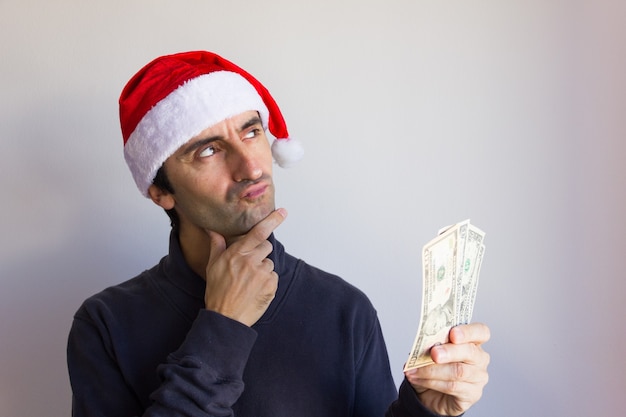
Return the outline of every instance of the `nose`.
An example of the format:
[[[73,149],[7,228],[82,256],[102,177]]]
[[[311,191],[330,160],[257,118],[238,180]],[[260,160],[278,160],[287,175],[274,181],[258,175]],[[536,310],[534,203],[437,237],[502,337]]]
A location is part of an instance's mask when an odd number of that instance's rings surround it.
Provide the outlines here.
[[[250,181],[254,181],[258,179],[264,174],[260,164],[259,157],[254,150],[255,148],[240,142],[236,148],[232,150],[230,163],[233,175],[233,179],[237,182]]]

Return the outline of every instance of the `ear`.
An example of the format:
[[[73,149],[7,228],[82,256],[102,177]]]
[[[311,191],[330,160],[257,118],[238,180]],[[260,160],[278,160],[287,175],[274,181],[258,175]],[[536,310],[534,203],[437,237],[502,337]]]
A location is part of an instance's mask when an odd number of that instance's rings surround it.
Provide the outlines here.
[[[151,184],[148,190],[148,194],[152,201],[157,205],[161,207],[166,210],[174,209],[175,201],[174,196],[170,193],[160,188],[153,184]]]

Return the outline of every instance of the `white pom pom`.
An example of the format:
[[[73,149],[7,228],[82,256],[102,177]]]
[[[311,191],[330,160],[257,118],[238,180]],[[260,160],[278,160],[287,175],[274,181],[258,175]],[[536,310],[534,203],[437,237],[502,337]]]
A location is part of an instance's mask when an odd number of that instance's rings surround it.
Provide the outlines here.
[[[286,139],[275,139],[271,148],[274,159],[278,165],[284,168],[288,168],[290,167],[302,159],[304,154],[304,148],[299,140],[290,138]]]

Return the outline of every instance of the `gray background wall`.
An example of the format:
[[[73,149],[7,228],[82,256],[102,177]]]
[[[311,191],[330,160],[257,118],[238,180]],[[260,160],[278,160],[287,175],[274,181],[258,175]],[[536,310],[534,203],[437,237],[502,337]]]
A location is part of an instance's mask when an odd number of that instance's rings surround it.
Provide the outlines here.
[[[260,78],[279,102],[292,134],[306,142],[306,160],[294,169],[277,171],[278,203],[290,210],[290,217],[276,233],[294,255],[341,275],[364,290],[378,309],[398,382],[418,324],[421,295],[420,249],[441,226],[468,218],[487,232],[487,248],[474,319],[490,324],[491,380],[481,401],[467,416],[586,416],[621,413],[626,384],[624,274],[626,117],[626,2],[605,0],[547,1],[289,0],[247,1],[0,1],[0,6],[0,190],[2,197],[0,235],[0,416],[69,416],[71,395],[65,365],[65,343],[73,313],[87,296],[130,277],[156,262],[165,252],[169,227],[164,213],[138,194],[122,158],[122,141],[117,121],[117,98],[125,82],[141,66],[157,55],[192,49],[211,49],[233,60]]]

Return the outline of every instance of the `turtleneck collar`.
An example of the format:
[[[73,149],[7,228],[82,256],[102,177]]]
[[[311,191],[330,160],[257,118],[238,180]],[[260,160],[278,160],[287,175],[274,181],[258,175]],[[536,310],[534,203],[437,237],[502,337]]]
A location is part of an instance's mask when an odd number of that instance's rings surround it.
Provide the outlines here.
[[[173,229],[170,234],[169,253],[162,261],[164,276],[168,283],[188,297],[192,297],[203,304],[205,289],[205,283],[204,279],[193,271],[186,262],[183,255],[180,244],[177,231]],[[274,269],[277,273],[279,277],[279,284],[276,296],[265,313],[257,324],[265,322],[270,320],[278,309],[289,287],[293,277],[297,261],[285,252],[283,245],[272,234],[268,239],[273,246],[273,250],[269,257],[274,262]],[[185,297],[180,298],[170,294],[173,301],[177,304],[183,302]],[[187,310],[181,305],[182,310]]]

